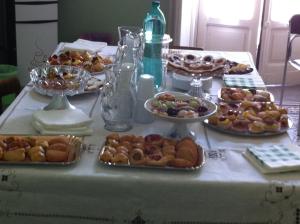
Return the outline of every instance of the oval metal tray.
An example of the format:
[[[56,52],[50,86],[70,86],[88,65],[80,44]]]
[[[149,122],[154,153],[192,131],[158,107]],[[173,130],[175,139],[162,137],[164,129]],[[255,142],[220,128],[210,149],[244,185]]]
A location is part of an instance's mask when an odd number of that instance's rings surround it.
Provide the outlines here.
[[[243,101],[244,100],[233,100],[227,101],[229,100],[225,100],[221,97],[221,93],[222,89],[221,87],[218,91],[217,96],[218,96],[218,100],[223,102],[230,103],[239,103]],[[270,101],[264,101],[267,102],[274,102],[275,100],[274,95],[270,92],[266,91],[264,92],[268,92],[270,96]],[[227,87],[225,88],[236,89],[240,89],[238,88],[233,88]],[[255,90],[259,92],[261,91],[265,91],[263,90]],[[248,90],[249,89],[241,88],[244,90]],[[253,101],[256,102],[260,102],[258,101]]]
[[[288,128],[282,128],[280,131],[276,132],[265,132],[259,133],[243,132],[239,132],[232,130],[221,128],[217,126],[209,124],[208,119],[205,119],[203,122],[204,125],[212,129],[222,133],[227,134],[238,136],[249,137],[264,137],[280,135],[286,133],[288,129],[292,127],[293,124],[291,120],[289,118],[288,123]]]

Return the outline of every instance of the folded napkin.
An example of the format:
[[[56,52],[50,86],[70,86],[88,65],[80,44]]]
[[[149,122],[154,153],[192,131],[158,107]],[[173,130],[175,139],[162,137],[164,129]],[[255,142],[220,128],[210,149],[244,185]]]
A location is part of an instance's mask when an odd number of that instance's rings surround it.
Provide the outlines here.
[[[300,147],[292,144],[286,145],[271,145],[267,147],[258,147],[254,146],[248,147],[244,155],[250,162],[258,168],[261,172],[266,174],[269,173],[275,173],[293,171],[300,171]]]
[[[67,135],[81,136],[92,135],[92,131],[93,132],[91,128],[85,126],[81,127],[69,128],[56,128],[58,129],[53,128],[49,128],[44,126],[39,122],[35,120],[32,121],[32,126],[39,132],[43,135],[58,135],[62,134]]]
[[[226,86],[229,87],[249,88],[264,89],[266,88],[265,84],[261,77],[257,75],[224,75],[223,79]]]
[[[82,39],[78,39],[72,43],[64,43],[62,47],[63,48],[59,50],[62,51],[72,50],[79,51],[87,51],[92,54],[94,54],[100,51],[105,47],[107,46],[107,43],[105,42],[99,42],[86,40]]]
[[[43,110],[39,110],[33,113],[33,120],[35,120],[42,124],[42,125],[48,129],[69,128],[88,126],[92,123],[92,119],[81,110],[79,109],[68,109],[66,110],[48,110],[50,111]]]

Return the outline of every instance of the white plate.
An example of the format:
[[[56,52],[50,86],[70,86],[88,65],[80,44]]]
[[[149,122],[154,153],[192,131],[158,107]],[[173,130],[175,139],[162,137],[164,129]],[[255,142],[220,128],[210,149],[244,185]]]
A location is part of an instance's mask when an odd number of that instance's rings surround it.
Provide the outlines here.
[[[204,99],[202,101],[208,109],[207,113],[205,115],[196,117],[194,118],[188,118],[174,117],[160,114],[152,112],[152,107],[151,105],[153,100],[155,100],[157,96],[168,93],[173,95],[178,99],[186,100],[189,99],[193,98],[193,97],[187,94],[178,92],[166,91],[168,92],[161,92],[157,94],[152,98],[147,100],[144,105],[145,109],[158,118],[162,119],[163,120],[169,121],[177,123],[178,122],[189,123],[194,122],[201,121],[216,113],[217,109],[217,108],[216,104]]]

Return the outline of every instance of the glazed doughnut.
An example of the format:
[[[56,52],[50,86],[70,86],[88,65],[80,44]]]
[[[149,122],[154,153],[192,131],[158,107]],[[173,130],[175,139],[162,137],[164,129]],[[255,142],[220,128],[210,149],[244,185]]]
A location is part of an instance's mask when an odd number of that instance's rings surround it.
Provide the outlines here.
[[[212,62],[213,60],[213,56],[209,55],[205,55],[207,56],[204,56],[202,60],[206,62]]]
[[[137,165],[141,165],[145,163],[145,158],[143,150],[138,148],[135,148],[129,152],[129,160],[130,164]]]
[[[188,54],[184,56],[184,64],[189,67],[190,65],[196,63],[197,61],[197,57],[195,55],[191,54]]]
[[[122,152],[118,153],[115,155],[113,157],[111,161],[111,162],[115,163],[128,164],[128,156]]]

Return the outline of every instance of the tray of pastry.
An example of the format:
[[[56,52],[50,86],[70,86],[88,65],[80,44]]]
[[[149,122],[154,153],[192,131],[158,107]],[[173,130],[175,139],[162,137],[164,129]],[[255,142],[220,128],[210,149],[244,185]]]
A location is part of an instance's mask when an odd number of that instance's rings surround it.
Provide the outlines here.
[[[274,102],[274,96],[272,93],[265,90],[248,89],[238,88],[222,87],[218,92],[218,97],[219,101],[222,101],[230,103],[237,103],[243,101],[247,101],[266,102]]]
[[[106,137],[106,140],[98,155],[98,161],[102,164],[109,166],[127,167],[136,168],[156,168],[172,170],[186,170],[188,171],[200,169],[204,164],[205,160],[204,151],[201,146],[195,143],[191,138],[187,137],[180,140],[176,140],[163,137],[158,134],[151,134],[146,136],[126,135],[120,135],[116,133],[112,133]]]
[[[285,133],[288,129],[292,127],[292,121],[289,119],[287,109],[279,106],[272,102],[259,102],[243,101],[240,103],[232,103],[220,102],[218,105],[218,112],[207,119],[203,121],[205,126],[209,127],[220,132],[229,134],[233,135],[244,136],[256,137],[263,136],[270,136],[277,135]]]
[[[247,74],[252,72],[253,70],[250,65],[231,61],[225,58],[221,57],[215,57],[208,55],[201,56],[193,54],[184,54],[172,53],[174,54],[169,54],[168,59],[168,68],[169,70],[181,75],[185,75],[189,76],[197,74],[201,74],[201,76],[206,76],[221,77],[225,74]]]
[[[101,74],[102,73],[113,64],[113,56],[100,55],[99,53],[93,54],[89,53],[88,51],[68,50],[64,50],[59,47],[60,45],[58,47],[52,55],[48,58],[47,63],[51,65],[67,65],[71,66],[82,67],[93,75]]]
[[[0,135],[0,164],[27,165],[60,165],[64,166],[74,164],[80,160],[80,154],[82,143],[80,138],[73,136],[40,136],[6,135]]]

